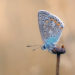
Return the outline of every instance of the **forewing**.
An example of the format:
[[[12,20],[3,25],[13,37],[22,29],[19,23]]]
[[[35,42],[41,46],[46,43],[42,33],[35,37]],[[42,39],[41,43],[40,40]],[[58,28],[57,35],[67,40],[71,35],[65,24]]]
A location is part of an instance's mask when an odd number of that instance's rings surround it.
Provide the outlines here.
[[[48,44],[53,43],[53,44],[57,42],[58,42],[59,39],[61,35],[62,30],[64,27],[64,26],[61,20],[56,16],[47,12],[47,11],[42,10],[38,12],[38,19],[39,27],[42,38],[44,42]]]

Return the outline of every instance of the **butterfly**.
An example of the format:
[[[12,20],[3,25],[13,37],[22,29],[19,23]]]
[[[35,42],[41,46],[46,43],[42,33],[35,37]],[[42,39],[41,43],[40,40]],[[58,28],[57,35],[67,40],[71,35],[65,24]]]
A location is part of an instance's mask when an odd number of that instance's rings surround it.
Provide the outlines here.
[[[41,35],[42,39],[44,43],[41,48],[43,50],[49,49],[47,50],[51,52],[55,47],[56,49],[56,46],[60,38],[64,27],[64,23],[56,16],[51,13],[49,13],[49,12],[44,10],[40,10],[38,13],[38,22]]]

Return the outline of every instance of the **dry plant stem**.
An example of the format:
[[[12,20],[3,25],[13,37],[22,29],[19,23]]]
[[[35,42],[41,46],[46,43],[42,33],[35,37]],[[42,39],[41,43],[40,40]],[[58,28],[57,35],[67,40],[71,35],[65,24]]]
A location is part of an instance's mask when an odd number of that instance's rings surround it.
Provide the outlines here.
[[[56,75],[59,75],[59,71],[60,61],[60,54],[57,54],[57,59],[56,70]]]
[[[56,54],[57,55],[57,59],[56,70],[56,75],[60,75],[59,74],[60,67],[59,69],[60,63],[60,55],[65,53],[66,52],[64,46],[62,44],[61,48],[54,48],[56,49],[52,50],[53,54]]]

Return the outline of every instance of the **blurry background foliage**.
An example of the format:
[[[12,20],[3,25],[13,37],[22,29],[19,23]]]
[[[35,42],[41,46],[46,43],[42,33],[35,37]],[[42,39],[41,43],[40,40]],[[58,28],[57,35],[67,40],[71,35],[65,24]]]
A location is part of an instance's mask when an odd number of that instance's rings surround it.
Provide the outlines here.
[[[60,71],[60,75],[75,75],[75,40],[75,5],[75,0],[0,0],[0,75],[55,75],[56,60],[56,56],[52,54],[47,51],[42,51],[41,49],[35,50],[37,51],[32,51],[32,48],[26,48],[25,45],[30,44],[36,45],[37,44],[41,44],[43,43],[41,38],[38,26],[37,14],[39,10],[46,10],[56,15],[62,19],[65,24],[65,28],[64,28],[61,40],[64,45],[65,45],[67,53],[61,56]]]

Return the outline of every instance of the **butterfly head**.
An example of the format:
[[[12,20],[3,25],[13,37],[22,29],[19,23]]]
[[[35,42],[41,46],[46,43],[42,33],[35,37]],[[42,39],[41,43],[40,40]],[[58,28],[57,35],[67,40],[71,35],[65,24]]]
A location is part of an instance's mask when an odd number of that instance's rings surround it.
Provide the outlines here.
[[[46,48],[46,45],[44,45],[40,48],[43,50],[47,49]]]
[[[55,46],[55,44],[49,44],[45,43],[41,48],[43,50],[49,49],[47,50],[53,50]]]

